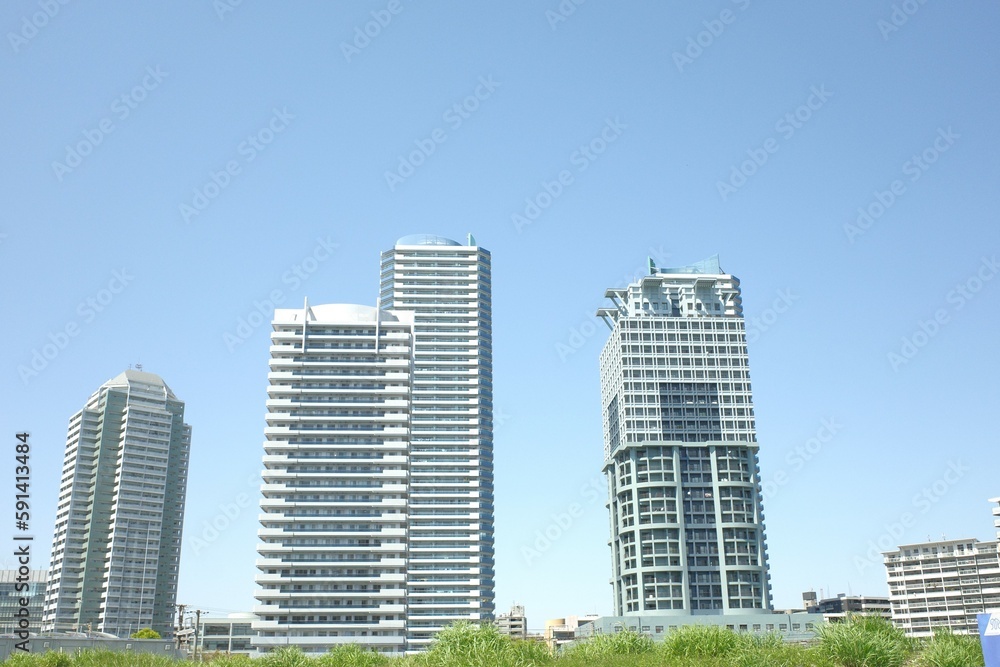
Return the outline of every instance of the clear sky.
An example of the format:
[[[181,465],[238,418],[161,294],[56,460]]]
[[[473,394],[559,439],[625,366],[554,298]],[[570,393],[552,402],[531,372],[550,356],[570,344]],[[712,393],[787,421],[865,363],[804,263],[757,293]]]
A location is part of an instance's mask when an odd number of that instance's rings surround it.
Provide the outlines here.
[[[607,333],[594,314],[605,290],[641,274],[650,254],[661,265],[682,265],[719,253],[723,268],[741,278],[748,325],[773,590],[779,607],[797,606],[802,590],[886,594],[884,567],[866,555],[881,547],[942,537],[994,538],[988,498],[999,495],[997,436],[1000,306],[996,196],[1000,179],[997,2],[844,1],[832,3],[744,0],[695,3],[585,1],[284,3],[228,0],[157,5],[15,0],[0,7],[0,123],[3,344],[1,433],[32,432],[32,524],[40,567],[48,553],[68,419],[99,385],[135,363],[161,375],[185,404],[194,434],[178,601],[218,613],[251,609],[270,328],[252,313],[309,301],[375,304],[379,253],[410,232],[461,238],[468,232],[493,253],[495,375],[497,607],[524,604],[532,628],[555,616],[612,611],[607,511],[589,484],[603,485],[598,355]],[[10,517],[15,492],[8,483],[0,515]],[[13,480],[13,450],[1,466]],[[571,523],[558,516],[579,504]]]

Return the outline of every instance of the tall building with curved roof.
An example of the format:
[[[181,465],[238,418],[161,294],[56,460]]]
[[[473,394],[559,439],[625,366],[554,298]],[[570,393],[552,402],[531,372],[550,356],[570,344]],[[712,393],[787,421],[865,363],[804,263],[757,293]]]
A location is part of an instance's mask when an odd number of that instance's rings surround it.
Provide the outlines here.
[[[70,420],[56,517],[49,582],[45,599],[42,629],[60,631],[95,630],[126,637],[141,628],[151,627],[165,637],[172,637],[192,427],[184,423],[184,405],[158,375],[130,369],[103,384]]]
[[[333,304],[275,310],[271,348],[258,567],[255,647],[262,652],[290,644],[318,654],[343,643],[357,643],[391,655],[424,650],[439,630],[451,622],[492,620],[494,608],[492,378],[490,254],[469,238],[468,245],[427,234],[404,237],[381,256],[379,307]]]

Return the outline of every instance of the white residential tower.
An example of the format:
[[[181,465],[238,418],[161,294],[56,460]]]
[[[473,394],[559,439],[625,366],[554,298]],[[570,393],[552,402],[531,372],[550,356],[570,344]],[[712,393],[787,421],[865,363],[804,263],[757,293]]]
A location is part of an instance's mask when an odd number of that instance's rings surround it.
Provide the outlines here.
[[[290,643],[315,653],[343,643],[360,643],[389,654],[422,651],[438,631],[451,622],[493,619],[493,575],[492,377],[490,255],[470,238],[469,246],[431,235],[406,236],[382,256],[379,307],[324,305],[276,311],[273,324],[258,569],[257,648],[264,651]]]

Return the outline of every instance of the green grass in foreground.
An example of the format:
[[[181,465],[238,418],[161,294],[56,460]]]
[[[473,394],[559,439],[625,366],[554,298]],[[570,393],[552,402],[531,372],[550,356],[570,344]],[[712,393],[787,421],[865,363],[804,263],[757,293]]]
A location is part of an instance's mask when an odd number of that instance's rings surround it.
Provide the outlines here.
[[[977,636],[956,636],[944,631],[925,641],[910,639],[882,618],[855,616],[843,623],[824,625],[819,631],[817,640],[812,646],[786,645],[775,635],[752,636],[713,626],[688,626],[668,634],[660,643],[633,632],[597,636],[571,647],[558,657],[553,657],[542,643],[512,640],[502,635],[496,627],[459,624],[446,629],[427,653],[403,658],[386,657],[349,644],[319,657],[309,657],[294,648],[280,650],[254,661],[244,656],[205,656],[214,667],[691,667],[984,667],[982,654]],[[90,651],[73,656],[55,653],[12,656],[2,667],[179,667],[190,663],[152,655]]]

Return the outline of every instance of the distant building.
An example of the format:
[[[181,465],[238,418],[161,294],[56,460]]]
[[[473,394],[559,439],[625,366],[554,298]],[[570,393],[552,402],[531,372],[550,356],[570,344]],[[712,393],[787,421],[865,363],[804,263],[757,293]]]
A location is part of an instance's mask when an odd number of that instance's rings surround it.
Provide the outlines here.
[[[787,642],[802,642],[815,639],[815,630],[824,620],[822,614],[799,613],[786,613],[707,615],[678,616],[672,615],[634,615],[611,617],[606,616],[581,624],[576,634],[577,639],[600,634],[612,634],[626,630],[636,632],[650,637],[655,641],[660,641],[670,632],[685,626],[698,625],[712,625],[730,629],[736,632],[754,634],[778,634]]]
[[[819,600],[815,600],[815,593],[808,593],[803,593],[803,600],[807,612],[822,614],[826,622],[837,622],[842,621],[850,614],[882,616],[887,619],[891,618],[889,598],[877,596],[849,596],[842,593],[836,597]],[[813,603],[807,604],[808,600],[806,596],[811,594]]]
[[[147,654],[157,655],[173,659],[182,659],[186,657],[183,651],[176,649],[174,641],[169,639],[145,640],[118,638],[112,637],[104,633],[94,633],[90,634],[70,632],[34,636],[28,640],[29,653],[38,654],[52,652],[73,655],[81,651],[96,650],[104,650],[118,653]],[[16,645],[21,641],[17,638],[0,637],[0,663],[15,654],[24,654]]]
[[[130,369],[103,384],[70,420],[66,444],[53,541],[51,570],[44,607],[42,631],[75,631],[87,628],[122,637],[149,626],[165,637],[172,637],[192,427],[184,423],[184,405],[158,375]]]
[[[27,576],[22,579],[16,570],[0,570],[0,634],[10,634],[20,629],[19,624],[20,618],[14,615],[21,610],[20,600],[27,597],[28,606],[27,631],[36,635],[40,631],[48,570],[31,570]],[[19,584],[23,590],[18,590]]]
[[[802,593],[803,606],[803,610],[806,610],[818,604],[818,599],[817,594],[813,591],[808,591]]]
[[[997,506],[992,508],[992,513],[995,518],[994,520],[994,524],[997,530],[997,536],[1000,541],[1000,497],[998,497],[989,499],[989,502],[997,504]]]
[[[527,639],[527,625],[524,607],[516,605],[511,607],[510,612],[498,615],[496,623],[501,633],[516,639]]]
[[[209,656],[214,653],[251,655],[253,651],[251,644],[253,633],[251,625],[255,617],[253,613],[234,613],[222,618],[213,618],[203,617],[198,630],[198,651],[203,656]]]
[[[975,539],[949,540],[899,546],[898,550],[883,553],[887,572],[892,622],[911,636],[920,637],[931,636],[935,628],[948,627],[956,634],[978,634],[976,614],[989,610],[1000,609],[1000,558],[997,541],[981,542]]]
[[[556,651],[561,646],[575,640],[581,625],[597,620],[600,616],[594,615],[587,615],[583,616],[571,616],[563,618],[551,619],[545,622],[545,627],[543,633],[543,639],[552,651]]]

